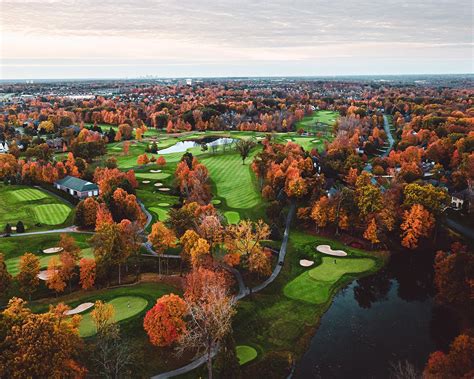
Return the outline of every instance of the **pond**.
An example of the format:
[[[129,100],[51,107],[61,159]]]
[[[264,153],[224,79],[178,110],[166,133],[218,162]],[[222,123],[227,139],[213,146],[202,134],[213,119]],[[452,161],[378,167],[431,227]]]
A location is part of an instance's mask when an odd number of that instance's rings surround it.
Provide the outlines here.
[[[208,148],[214,146],[224,145],[228,145],[232,144],[235,140],[231,138],[220,138],[209,137],[199,140],[189,140],[181,141],[167,148],[159,150],[157,154],[165,154],[185,152],[190,148],[191,148],[203,145],[207,145]]]
[[[392,363],[406,360],[413,364],[421,371],[432,351],[446,348],[459,331],[458,322],[450,312],[434,303],[432,281],[433,273],[432,269],[433,253],[409,254],[405,253],[395,254],[386,268],[374,275],[353,282],[338,294],[322,319],[319,327],[311,342],[307,351],[296,368],[293,378],[386,378],[390,376],[390,367]]]

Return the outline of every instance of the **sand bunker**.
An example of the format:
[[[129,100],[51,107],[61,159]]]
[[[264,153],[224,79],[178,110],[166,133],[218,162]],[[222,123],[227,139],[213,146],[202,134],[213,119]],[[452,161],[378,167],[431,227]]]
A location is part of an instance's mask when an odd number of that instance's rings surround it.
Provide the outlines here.
[[[155,173],[159,173],[163,170],[157,169],[153,169],[151,170],[150,171],[150,172]]]
[[[347,254],[345,251],[339,250],[332,250],[332,248],[328,245],[318,245],[316,248],[317,251],[322,253],[325,254],[333,256],[347,256]]]
[[[310,142],[314,143],[318,143],[321,141],[319,139],[315,139]]]
[[[91,302],[88,302],[81,304],[74,308],[63,313],[66,315],[72,315],[81,313],[93,307],[94,305],[95,304]]]
[[[159,191],[166,191],[164,192],[169,191],[170,191],[170,188],[159,188]]]
[[[53,254],[58,253],[64,250],[63,249],[62,247],[53,247],[51,248],[45,249],[44,248],[43,253],[48,254]]]
[[[44,271],[40,271],[37,276],[40,280],[47,281],[50,277],[50,276],[56,272],[58,272],[58,270],[42,270]]]
[[[150,180],[143,180],[142,183],[145,184],[149,184],[150,182]]]
[[[303,267],[309,267],[313,265],[314,263],[314,261],[303,259],[299,261],[300,265]]]
[[[159,187],[163,186],[163,183],[155,183],[154,185],[155,187]]]

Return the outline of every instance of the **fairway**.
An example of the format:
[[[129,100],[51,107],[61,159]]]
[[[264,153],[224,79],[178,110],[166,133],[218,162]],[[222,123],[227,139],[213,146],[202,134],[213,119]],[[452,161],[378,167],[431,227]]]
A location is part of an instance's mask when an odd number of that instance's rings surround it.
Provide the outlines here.
[[[11,226],[15,226],[18,221],[22,221],[27,232],[34,231],[40,229],[45,229],[50,225],[58,225],[62,224],[66,226],[71,223],[65,221],[72,221],[72,214],[70,206],[59,199],[42,190],[21,185],[6,185],[0,184],[0,229],[2,230],[8,222]],[[35,224],[42,223],[43,227]]]
[[[258,355],[256,350],[252,347],[247,345],[238,345],[240,346],[236,346],[236,351],[240,366],[241,365],[243,365],[255,359]]]
[[[240,216],[238,212],[231,211],[223,212],[226,219],[229,224],[238,224],[240,220]]]
[[[251,157],[247,158],[247,163],[243,165],[239,154],[229,153],[224,155],[210,156],[202,159],[202,163],[208,168],[210,175],[216,186],[217,195],[225,199],[228,207],[240,209],[247,209],[257,206],[261,201],[260,196],[253,183],[250,165]]]
[[[31,201],[43,199],[48,197],[49,196],[45,193],[37,189],[31,188],[26,188],[24,189],[20,189],[13,192],[12,193],[13,196],[19,201]]]
[[[43,224],[51,225],[55,225],[62,224],[66,220],[72,210],[64,204],[46,204],[44,205],[39,205],[34,207],[33,210],[37,221]]]
[[[149,210],[157,215],[159,221],[164,221],[168,219],[168,209],[161,208],[157,207],[150,207]]]
[[[117,322],[127,319],[139,313],[145,309],[148,303],[148,301],[144,298],[136,296],[121,296],[113,299],[108,303],[114,306],[115,313],[114,320]],[[96,329],[93,321],[91,315],[91,311],[83,316],[79,326],[79,332],[81,337],[88,337],[96,334]]]
[[[375,263],[372,259],[366,258],[336,258],[324,257],[320,265],[301,274],[286,285],[283,291],[286,296],[293,299],[300,300],[315,304],[320,304],[325,302],[329,299],[331,287],[345,274],[354,273],[360,273],[369,270],[374,267]]]

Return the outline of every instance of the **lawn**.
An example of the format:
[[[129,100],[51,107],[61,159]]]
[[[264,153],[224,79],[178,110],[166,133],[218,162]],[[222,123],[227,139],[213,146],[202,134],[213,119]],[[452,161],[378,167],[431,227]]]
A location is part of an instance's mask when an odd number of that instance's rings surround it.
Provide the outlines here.
[[[337,258],[323,257],[321,264],[312,269],[310,269],[301,274],[290,282],[284,288],[284,294],[288,297],[293,299],[306,301],[315,304],[319,304],[328,301],[331,292],[331,288],[343,275],[351,273],[355,274],[368,271],[375,266],[374,260],[367,258]]]
[[[106,302],[114,306],[114,321],[119,322],[142,312],[147,306],[148,302],[145,298],[137,296],[120,296]],[[92,310],[83,315],[82,319],[79,326],[79,330],[81,337],[88,337],[93,335],[97,332],[91,316]]]
[[[136,175],[137,179],[160,180],[166,179],[166,178],[170,177],[171,174],[165,172],[155,173],[149,172],[151,173],[137,173]]]
[[[247,345],[238,345],[240,346],[236,346],[236,351],[240,366],[241,365],[243,365],[255,359],[258,355],[256,350],[252,347]]]
[[[281,273],[273,283],[263,291],[241,300],[237,305],[237,314],[234,319],[233,327],[235,339],[238,345],[247,345],[255,347],[259,353],[259,359],[244,366],[244,377],[247,369],[252,373],[258,372],[263,369],[268,370],[268,375],[282,376],[281,372],[271,372],[271,366],[280,367],[287,363],[281,362],[273,362],[266,359],[269,351],[279,351],[286,361],[290,355],[297,357],[306,351],[307,343],[314,332],[314,328],[317,323],[330,304],[333,297],[340,288],[357,278],[374,272],[382,266],[384,262],[380,253],[373,253],[348,247],[341,243],[331,239],[304,233],[294,229],[290,233],[289,247]],[[349,255],[344,259],[364,260],[370,260],[374,262],[367,271],[356,273],[347,273],[334,280],[336,275],[335,268],[330,268],[327,277],[333,280],[330,284],[310,278],[308,272],[322,264],[324,257],[314,249],[318,244],[328,244],[335,249],[344,249]],[[316,303],[286,296],[284,287],[303,274],[307,275],[312,285],[307,287],[308,297],[315,293],[320,297]],[[299,259],[310,259],[315,261],[315,267],[310,269],[301,267],[299,263]],[[334,258],[329,258],[328,264],[334,262]],[[300,296],[304,296],[305,292],[301,289]]]
[[[238,224],[240,220],[240,216],[238,212],[232,211],[227,211],[223,213],[226,219],[229,224]]]
[[[61,227],[71,225],[73,221],[73,213],[70,205],[42,190],[21,185],[8,185],[0,184],[0,229],[2,231],[7,223],[14,227],[19,220],[23,222],[27,231],[32,231],[48,229],[52,226]]]
[[[5,256],[5,261],[7,266],[7,270],[13,275],[18,274],[18,266],[21,256],[26,252],[30,252],[36,255],[40,258],[40,263],[42,268],[46,268],[51,257],[59,254],[46,254],[41,251],[44,249],[57,246],[60,239],[60,233],[50,233],[52,234],[34,235],[16,237],[0,238],[0,250]],[[74,233],[69,234],[75,239],[81,249],[82,256],[87,257],[92,257],[93,253],[87,241],[91,236],[90,234]]]

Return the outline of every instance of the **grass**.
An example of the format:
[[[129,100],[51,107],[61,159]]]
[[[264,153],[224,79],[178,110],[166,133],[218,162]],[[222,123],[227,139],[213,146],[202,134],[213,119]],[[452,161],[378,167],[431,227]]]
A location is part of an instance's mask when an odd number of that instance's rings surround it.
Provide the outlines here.
[[[52,225],[56,225],[64,223],[71,212],[71,208],[63,204],[47,204],[43,205],[38,205],[33,208],[34,213],[37,221],[43,224]]]
[[[170,175],[169,173],[161,172],[159,173],[137,173],[136,175],[137,179],[143,179],[158,180],[162,180],[167,178],[171,176]]]
[[[246,345],[238,345],[240,346],[236,346],[237,357],[238,357],[240,366],[241,365],[243,365],[253,360],[258,356],[257,352],[253,347]]]
[[[284,294],[288,297],[293,299],[306,301],[315,304],[320,304],[328,301],[331,292],[331,287],[341,278],[346,274],[352,273],[356,274],[370,270],[375,264],[374,259],[364,258],[335,258],[323,257],[320,265],[301,274],[290,282],[284,288]]]
[[[148,302],[145,298],[137,296],[118,296],[107,303],[113,305],[115,313],[114,314],[114,321],[119,322],[142,312],[147,306]],[[82,315],[83,316],[79,326],[79,332],[82,337],[88,337],[97,333],[96,328],[91,316],[92,310]]]
[[[20,258],[26,251],[37,255],[40,259],[41,268],[46,268],[51,257],[58,254],[45,254],[41,251],[51,247],[55,247],[59,244],[60,237],[60,233],[53,233],[49,234],[24,236],[18,237],[0,238],[0,250],[5,256],[5,261],[7,266],[7,270],[13,275],[17,274],[19,270],[18,267]],[[75,239],[81,249],[81,252],[84,257],[92,257],[93,253],[87,241],[91,236],[90,234],[73,233],[69,234]]]
[[[307,234],[293,229],[290,234],[289,246],[284,265],[280,274],[273,283],[264,290],[238,302],[237,307],[237,314],[234,319],[233,328],[237,345],[249,345],[257,349],[261,358],[244,366],[253,369],[265,360],[266,354],[271,351],[278,351],[286,356],[291,355],[298,357],[305,352],[309,339],[314,335],[314,328],[322,315],[327,309],[338,290],[356,278],[376,271],[382,267],[384,261],[379,253],[372,253],[352,248],[332,239]],[[309,277],[308,268],[304,268],[299,265],[299,259],[309,259],[314,260],[317,268],[323,261],[323,255],[317,252],[314,247],[320,244],[329,244],[335,249],[344,249],[348,254],[347,259],[367,259],[373,261],[373,265],[367,271],[356,273],[345,273],[336,280],[333,270],[328,271],[328,277],[333,281],[328,284],[322,281],[317,281]],[[305,272],[312,285],[307,289],[308,293],[320,293],[319,302],[310,302],[297,298],[288,297],[285,293],[285,287]],[[313,282],[320,283],[325,292],[319,292]],[[258,367],[254,372],[265,369],[271,370],[267,367]],[[281,376],[281,372],[272,374]]]
[[[240,216],[238,212],[232,211],[227,211],[223,213],[226,219],[229,224],[235,224],[239,223],[240,219]]]
[[[169,216],[168,215],[168,208],[152,207],[148,208],[148,210],[152,213],[154,213],[157,219],[162,222],[167,220]]]
[[[73,213],[71,207],[59,199],[41,190],[21,185],[8,185],[0,184],[0,230],[3,230],[7,223],[14,227],[19,220],[23,222],[28,232],[49,229],[50,226],[61,227],[71,225],[73,221]]]

